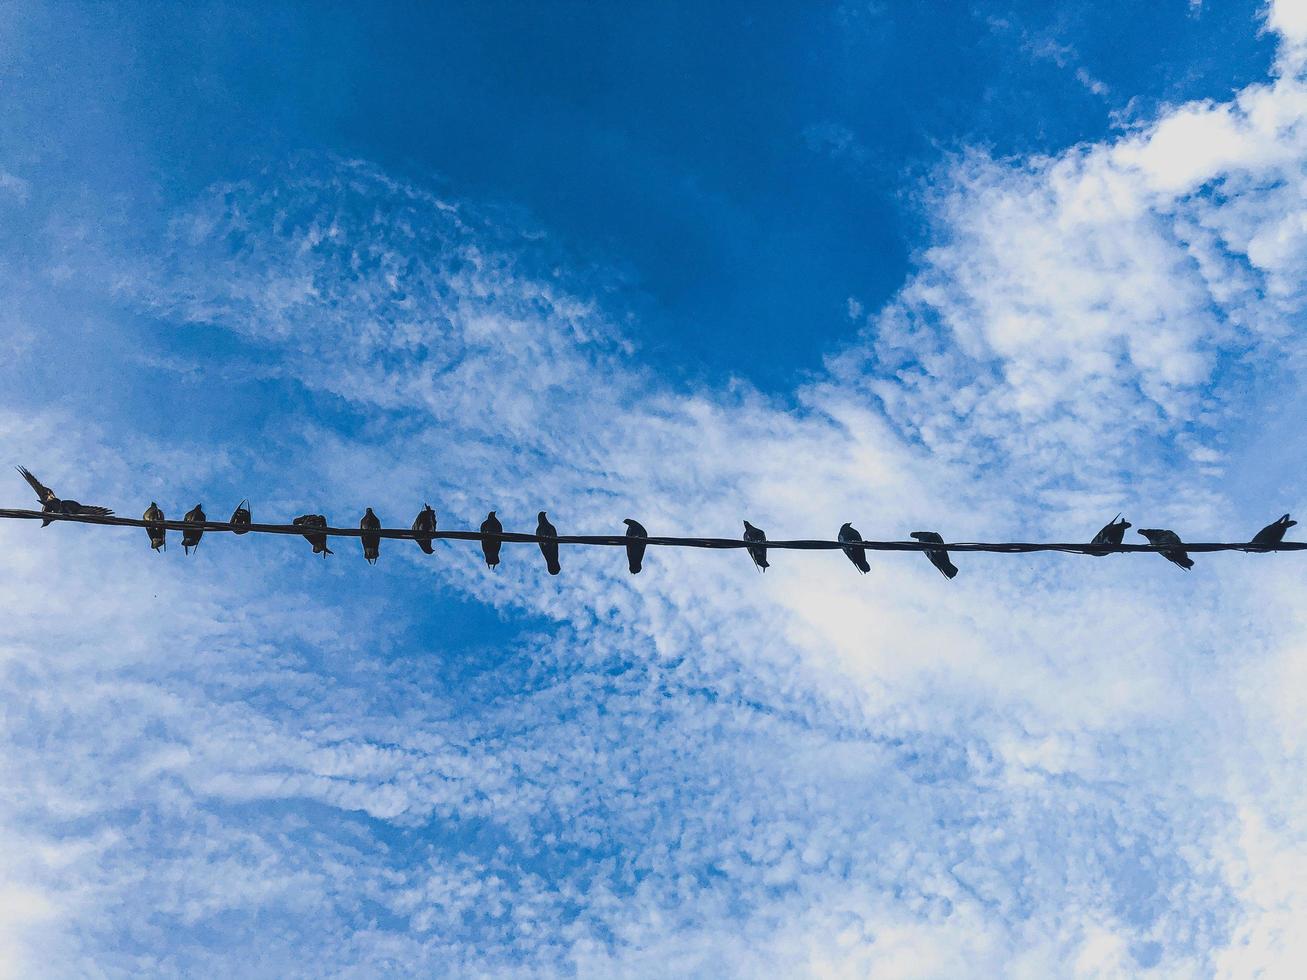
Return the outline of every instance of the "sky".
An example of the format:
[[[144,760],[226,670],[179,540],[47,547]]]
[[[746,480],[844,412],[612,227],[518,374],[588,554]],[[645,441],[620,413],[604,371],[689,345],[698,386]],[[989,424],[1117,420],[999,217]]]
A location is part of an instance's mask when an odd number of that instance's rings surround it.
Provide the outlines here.
[[[1239,540],[1303,502],[1303,326],[1307,287],[1307,1],[1122,3],[116,5],[0,3],[0,446],[59,493],[135,516],[155,500],[173,518],[199,502],[219,520],[247,496],[259,522],[315,511],[349,525],[369,506],[394,527],[431,502],[443,528],[474,528],[492,507],[510,530],[530,530],[543,508],[562,533],[619,533],[630,516],[654,533],[735,536],[746,518],[776,537],[831,537],[844,521],[883,539],[930,527],[955,540],[1086,539],[1115,514],[1195,540]],[[1307,740],[1302,733],[1307,628],[1294,556],[1201,555],[1188,574],[1156,557],[962,555],[951,583],[917,555],[877,555],[862,577],[838,554],[777,553],[762,576],[743,555],[652,549],[638,577],[608,549],[565,549],[555,578],[531,546],[507,546],[494,574],[467,543],[385,544],[375,568],[346,540],[326,562],[295,538],[207,536],[194,555],[151,553],[143,531],[5,522],[0,529],[0,973],[15,976],[1295,976],[1307,952]],[[34,502],[15,473],[5,507]]]

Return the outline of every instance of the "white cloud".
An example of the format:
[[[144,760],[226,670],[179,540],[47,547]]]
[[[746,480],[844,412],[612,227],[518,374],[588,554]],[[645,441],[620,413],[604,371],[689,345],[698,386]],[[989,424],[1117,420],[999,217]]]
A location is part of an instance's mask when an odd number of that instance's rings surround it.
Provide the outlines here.
[[[562,581],[550,581],[524,548],[489,576],[470,550],[448,547],[434,560],[388,545],[378,574],[477,599],[534,625],[483,644],[405,632],[416,615],[373,583],[348,547],[330,563],[310,561],[300,541],[207,541],[196,560],[146,555],[143,536],[0,527],[7,749],[0,810],[15,868],[0,913],[27,954],[67,974],[90,962],[110,972],[430,972],[1022,974],[1240,971],[1286,963],[1301,899],[1290,860],[1302,837],[1295,579],[1290,559],[1204,558],[1189,577],[1149,560],[965,557],[962,577],[947,585],[919,556],[883,556],[859,579],[839,555],[784,555],[761,577],[739,556],[656,551],[639,579],[622,576],[617,554],[566,551]],[[1241,387],[1297,329],[1301,90],[1285,76],[1222,105],[1182,106],[1114,142],[1027,162],[964,155],[943,173],[931,203],[936,232],[911,283],[789,408],[748,389],[676,390],[651,378],[583,284],[543,275],[524,242],[476,214],[358,164],[304,164],[263,184],[224,185],[178,216],[156,255],[71,252],[82,289],[112,284],[131,310],[243,337],[288,379],[343,406],[352,423],[339,432],[293,408],[265,429],[258,445],[195,446],[49,414],[0,417],[5,443],[55,486],[94,486],[116,502],[185,482],[257,485],[267,513],[289,512],[310,489],[343,510],[437,503],[444,526],[473,525],[492,502],[518,525],[545,500],[561,529],[609,530],[630,513],[657,530],[732,533],[746,514],[773,532],[820,533],[848,517],[867,533],[902,534],[928,521],[962,536],[1095,528],[1125,503],[1203,528],[1233,506],[1211,468],[1249,398]]]

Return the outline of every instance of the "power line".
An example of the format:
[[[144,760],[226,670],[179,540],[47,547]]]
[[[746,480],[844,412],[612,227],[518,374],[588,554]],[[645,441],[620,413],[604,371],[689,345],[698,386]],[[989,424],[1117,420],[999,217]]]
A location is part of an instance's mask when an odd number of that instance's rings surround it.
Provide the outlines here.
[[[626,535],[565,535],[551,536],[507,531],[495,533],[466,530],[415,531],[409,528],[382,528],[373,530],[345,527],[316,527],[285,524],[234,524],[223,522],[152,521],[114,516],[60,513],[20,509],[0,509],[0,519],[55,521],[97,525],[141,528],[160,527],[175,531],[240,532],[302,536],[309,534],[355,539],[370,534],[391,540],[429,540],[498,541],[506,543],[530,543],[553,542],[561,545],[626,547],[635,541],[649,546],[735,550],[761,546],[771,550],[830,551],[852,547],[881,552],[924,552],[939,551],[1020,554],[1050,552],[1087,555],[1149,553],[1159,553],[1179,548],[1192,553],[1235,552],[1257,553],[1307,550],[1307,542],[1279,542],[1274,544],[1189,542],[1174,544],[1121,544],[1066,542],[947,542],[804,539],[751,542],[733,538],[654,536],[634,538]]]

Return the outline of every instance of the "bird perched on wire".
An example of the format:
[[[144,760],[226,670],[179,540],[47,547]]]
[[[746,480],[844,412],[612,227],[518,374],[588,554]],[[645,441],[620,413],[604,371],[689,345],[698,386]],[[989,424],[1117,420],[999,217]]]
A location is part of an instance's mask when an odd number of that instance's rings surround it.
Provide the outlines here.
[[[413,532],[434,532],[437,527],[437,520],[435,512],[428,503],[414,520],[411,528]],[[415,539],[421,550],[428,555],[433,554],[432,537],[421,533]]]
[[[159,507],[156,502],[152,501],[150,507],[143,513],[143,520],[150,522],[147,527],[151,548],[156,551],[166,550],[166,529],[162,523],[165,519],[165,515]]]
[[[334,553],[329,549],[327,535],[323,533],[305,532],[302,536],[311,544],[314,554],[322,554],[324,558]],[[324,515],[307,514],[292,519],[292,525],[308,528],[324,528],[328,525]]]
[[[759,571],[764,572],[769,566],[766,547],[755,545],[746,549]],[[744,519],[743,523],[744,527],[743,540],[747,542],[763,542],[767,540],[765,532]]]
[[[28,470],[22,466],[15,467],[36,493],[42,505],[42,512],[73,516],[80,515],[111,516],[113,512],[109,508],[91,505],[84,505],[74,500],[63,500],[57,497],[51,489],[45,486]],[[47,519],[42,521],[42,527],[48,526],[51,521]]]
[[[482,537],[481,545],[487,566],[496,570],[500,560],[500,553],[502,541],[497,538]],[[504,530],[496,515],[496,512],[492,510],[480,526],[481,535],[501,534]]]
[[[648,536],[646,529],[638,522],[632,519],[624,519],[623,523],[627,526],[626,535],[627,539],[626,548],[629,569],[632,574],[638,574],[642,568],[642,561],[647,546],[645,540]]]
[[[247,499],[242,499],[233,513],[229,522],[233,527],[233,533],[239,535],[247,533],[252,522],[252,513]]]
[[[942,548],[932,548],[925,551],[930,562],[948,579],[954,578],[958,573],[958,569],[951,561],[947,550]],[[939,533],[931,531],[912,532],[910,536],[919,541],[927,543],[943,543],[943,539]]]
[[[844,545],[842,550],[862,574],[869,573],[870,569],[866,556],[866,548],[854,544]],[[860,533],[847,521],[841,527],[838,535],[839,541],[854,542],[859,542],[863,540]]]
[[[557,541],[542,540],[538,543],[540,550],[546,561],[549,575],[557,575],[562,571],[559,562],[559,547]],[[547,518],[546,512],[542,511],[538,515],[537,536],[544,538],[557,538],[557,530]]]
[[[363,555],[369,564],[375,565],[379,558],[380,534],[365,534],[361,535]],[[381,525],[380,519],[375,515],[371,507],[368,507],[360,522],[360,529],[366,531],[375,531],[380,529]]]
[[[1165,529],[1140,529],[1138,533],[1147,538],[1150,543],[1155,546],[1167,546],[1161,548],[1160,554],[1168,560],[1185,570],[1192,568],[1194,563],[1183,548],[1183,543],[1175,532]]]
[[[191,547],[197,547],[204,532],[203,527],[183,529],[183,535],[182,542],[185,554],[189,555]],[[183,520],[190,523],[203,524],[207,519],[201,504],[198,504],[184,515]]]
[[[1086,548],[1085,553],[1089,555],[1100,557],[1112,553],[1107,547],[1097,548],[1091,546],[1115,546],[1122,544],[1125,531],[1133,525],[1129,522],[1122,519],[1119,513],[1113,520],[1099,531],[1092,540],[1090,548]]]
[[[1298,522],[1291,520],[1289,514],[1285,514],[1281,518],[1261,529],[1254,537],[1251,543],[1256,545],[1271,546],[1281,543],[1288,528],[1295,526]]]

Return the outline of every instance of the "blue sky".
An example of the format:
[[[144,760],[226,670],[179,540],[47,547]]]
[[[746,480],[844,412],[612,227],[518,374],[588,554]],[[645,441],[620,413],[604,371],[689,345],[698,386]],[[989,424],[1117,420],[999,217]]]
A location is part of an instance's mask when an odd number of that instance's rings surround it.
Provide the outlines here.
[[[217,517],[248,495],[258,520],[318,511],[347,524],[368,507],[402,525],[430,500],[445,527],[473,527],[494,507],[510,529],[529,529],[543,507],[563,532],[613,532],[630,515],[654,532],[735,534],[745,516],[775,535],[830,535],[847,519],[873,537],[933,527],[954,538],[1087,537],[1115,513],[1198,540],[1242,537],[1302,502],[1301,333],[1307,248],[1307,8],[1299,3],[1179,3],[1152,4],[796,5],[487,5],[6,7],[0,39],[0,440],[61,493],[137,514],[155,499],[174,517],[200,501]],[[780,555],[764,577],[738,556],[657,551],[637,578],[607,551],[567,549],[554,579],[529,549],[511,548],[496,575],[457,542],[431,556],[388,542],[375,569],[346,541],[323,563],[300,541],[206,539],[195,556],[150,554],[143,533],[0,526],[0,681],[4,687],[0,969],[12,974],[763,976],[1290,976],[1304,955],[1302,619],[1295,559],[1207,556],[1187,575],[1157,559],[968,556],[952,583],[914,556],[883,556],[860,578],[840,556]]]

